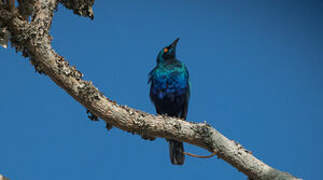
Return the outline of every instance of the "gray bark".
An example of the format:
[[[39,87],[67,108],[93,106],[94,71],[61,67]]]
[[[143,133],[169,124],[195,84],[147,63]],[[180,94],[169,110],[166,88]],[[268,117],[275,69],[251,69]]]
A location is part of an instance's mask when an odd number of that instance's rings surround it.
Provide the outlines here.
[[[10,41],[12,45],[17,51],[21,51],[25,57],[29,57],[36,70],[41,73],[45,74],[70,95],[92,113],[114,126],[128,132],[139,135],[146,139],[153,139],[157,137],[177,140],[192,144],[200,147],[212,152],[216,152],[217,156],[230,164],[245,174],[251,179],[272,180],[293,180],[297,178],[285,172],[280,171],[271,167],[253,156],[250,152],[234,141],[227,138],[215,129],[206,123],[196,123],[184,121],[180,119],[163,116],[156,116],[128,107],[120,105],[104,96],[90,81],[86,81],[82,79],[83,74],[74,67],[70,66],[68,62],[61,56],[55,52],[51,45],[51,38],[49,31],[52,22],[53,12],[57,8],[57,3],[61,3],[66,7],[73,10],[76,14],[93,18],[92,6],[94,1],[49,0],[37,1],[30,0],[24,2],[24,6],[28,6],[29,11],[13,11],[9,8],[0,2],[0,28],[4,28],[10,32]],[[32,19],[30,23],[26,20],[25,16],[31,16]],[[22,3],[19,8],[23,9]],[[23,12],[28,12],[25,14],[20,14]]]

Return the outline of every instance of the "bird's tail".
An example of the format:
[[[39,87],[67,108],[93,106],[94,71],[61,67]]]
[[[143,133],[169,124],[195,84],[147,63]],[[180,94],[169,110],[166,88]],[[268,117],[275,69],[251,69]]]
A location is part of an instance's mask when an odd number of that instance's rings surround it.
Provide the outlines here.
[[[171,163],[175,165],[183,165],[184,163],[185,158],[184,153],[184,149],[183,144],[184,143],[173,140],[168,140],[169,144],[169,151],[170,155]]]

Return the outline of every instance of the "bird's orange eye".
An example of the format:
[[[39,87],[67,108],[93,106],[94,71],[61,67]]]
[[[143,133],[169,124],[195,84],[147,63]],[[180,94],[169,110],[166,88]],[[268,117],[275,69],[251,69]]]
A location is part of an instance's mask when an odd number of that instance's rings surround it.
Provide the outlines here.
[[[168,52],[168,48],[164,48],[164,52],[167,53]]]

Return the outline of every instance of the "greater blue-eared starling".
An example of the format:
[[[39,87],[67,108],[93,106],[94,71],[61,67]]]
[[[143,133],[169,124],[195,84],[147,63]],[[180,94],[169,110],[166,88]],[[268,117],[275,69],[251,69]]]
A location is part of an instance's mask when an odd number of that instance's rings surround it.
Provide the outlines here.
[[[157,57],[157,64],[155,68],[149,73],[149,79],[148,83],[152,84],[151,85],[150,92],[150,97],[155,107],[157,113],[163,115],[180,118],[184,120],[186,119],[187,113],[190,94],[190,90],[189,73],[186,66],[180,61],[176,57],[176,46],[180,38],[177,38],[174,42],[160,51]],[[185,160],[183,143],[175,140],[167,139],[169,143],[169,150],[171,163],[176,165],[180,165],[184,164],[184,158]]]

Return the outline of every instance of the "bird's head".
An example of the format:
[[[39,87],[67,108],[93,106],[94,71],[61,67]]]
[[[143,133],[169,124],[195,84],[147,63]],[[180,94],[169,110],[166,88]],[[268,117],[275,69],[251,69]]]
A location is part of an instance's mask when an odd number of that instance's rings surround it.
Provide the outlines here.
[[[178,37],[175,41],[168,46],[167,46],[160,51],[157,58],[157,63],[163,62],[168,60],[170,59],[174,59],[176,56],[176,47],[177,43],[179,40],[179,39]]]

